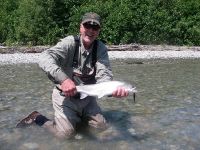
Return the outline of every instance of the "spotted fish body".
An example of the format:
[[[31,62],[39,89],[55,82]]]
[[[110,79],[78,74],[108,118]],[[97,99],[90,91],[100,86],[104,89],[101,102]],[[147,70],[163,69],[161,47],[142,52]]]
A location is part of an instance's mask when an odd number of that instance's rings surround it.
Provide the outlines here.
[[[129,92],[130,95],[131,93],[135,95],[136,91],[137,93],[136,87],[134,87],[131,85],[124,82],[118,81],[107,81],[105,82],[98,83],[96,84],[84,85],[76,86],[78,94],[79,93],[81,94],[80,99],[83,99],[88,96],[94,96],[98,98],[99,99],[105,96],[109,96],[113,94],[112,93],[119,87],[122,87]]]

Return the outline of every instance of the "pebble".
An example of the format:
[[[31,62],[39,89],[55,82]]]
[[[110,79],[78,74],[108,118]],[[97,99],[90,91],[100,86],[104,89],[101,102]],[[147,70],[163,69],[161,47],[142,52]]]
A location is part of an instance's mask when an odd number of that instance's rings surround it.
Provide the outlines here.
[[[192,51],[188,50],[186,51],[110,51],[108,52],[110,60],[117,59],[125,59],[129,58],[138,59],[171,59],[169,58],[176,59],[183,59],[200,58],[200,51]],[[0,54],[0,64],[9,64],[26,63],[37,63],[41,56],[42,57],[41,53],[15,53],[13,54]]]
[[[112,59],[118,59],[116,58],[123,59],[131,58],[144,59],[167,59],[171,58],[176,59],[180,58],[184,59],[189,58],[200,58],[200,51],[191,51],[187,50],[189,51],[115,51],[109,52],[109,57]]]
[[[38,63],[38,61],[41,56],[41,54],[39,53],[35,54],[25,53],[27,54],[21,53],[17,53],[13,54],[0,54],[0,64],[10,64],[25,63]]]

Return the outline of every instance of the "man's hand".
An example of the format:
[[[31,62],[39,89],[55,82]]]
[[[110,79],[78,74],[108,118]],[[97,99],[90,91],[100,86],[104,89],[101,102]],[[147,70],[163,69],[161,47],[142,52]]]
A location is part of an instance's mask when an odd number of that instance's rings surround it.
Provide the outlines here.
[[[61,85],[61,89],[63,92],[65,96],[74,96],[77,92],[75,83],[70,79],[67,79],[63,81]]]
[[[119,98],[128,96],[128,92],[125,88],[121,87],[118,87],[117,90],[112,93],[112,96],[115,97]]]

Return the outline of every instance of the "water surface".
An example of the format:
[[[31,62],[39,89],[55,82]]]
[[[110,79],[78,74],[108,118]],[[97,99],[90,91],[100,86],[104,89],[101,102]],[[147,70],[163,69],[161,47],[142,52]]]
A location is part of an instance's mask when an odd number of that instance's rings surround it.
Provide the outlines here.
[[[110,98],[105,98],[99,102],[105,116],[111,126],[106,132],[97,132],[89,134],[83,131],[78,134],[75,139],[61,141],[50,134],[44,129],[37,126],[33,126],[23,129],[16,129],[15,126],[18,120],[35,109],[50,118],[53,118],[53,111],[51,103],[51,95],[53,84],[47,78],[43,71],[42,72],[36,64],[27,64],[5,65],[0,65],[0,150],[9,150],[13,149],[18,150],[53,150],[58,149],[62,150],[71,149],[86,150],[90,149],[127,150],[147,150],[151,149],[158,150],[162,149],[171,150],[181,149],[186,150],[193,150],[200,149],[200,103],[199,99],[200,95],[200,60],[151,60],[145,61],[129,59],[124,61],[116,60],[112,62],[113,70],[116,79],[125,81],[136,85],[138,90],[135,104],[131,96],[122,99]]]

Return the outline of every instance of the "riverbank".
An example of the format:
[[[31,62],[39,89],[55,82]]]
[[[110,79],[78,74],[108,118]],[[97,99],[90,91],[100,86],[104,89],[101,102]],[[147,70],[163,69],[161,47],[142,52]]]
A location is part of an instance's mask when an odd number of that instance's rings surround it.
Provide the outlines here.
[[[181,46],[163,45],[147,45],[133,44],[129,44],[127,45],[107,45],[108,51],[200,51],[200,46]],[[20,46],[10,47],[0,46],[0,54],[6,54],[23,53],[40,53],[45,50],[49,48],[51,47],[49,46],[35,46],[31,47],[25,46]]]
[[[116,59],[168,59],[199,59],[200,57],[200,47],[175,46],[163,45],[140,45],[132,44],[130,45],[125,45],[111,46],[107,48],[109,49],[108,53],[111,60]],[[46,46],[47,47],[41,46],[39,46],[41,47],[30,47],[32,48],[24,47],[12,48],[0,47],[1,54],[0,55],[0,64],[7,64],[26,63],[37,63],[40,58],[42,57],[41,52],[50,47]]]
[[[111,60],[118,59],[159,59],[200,59],[200,51],[194,51],[188,50],[186,51],[109,51],[108,53]],[[0,64],[8,64],[27,63],[37,63],[40,58],[42,57],[41,53],[16,53],[14,54],[0,54]]]

